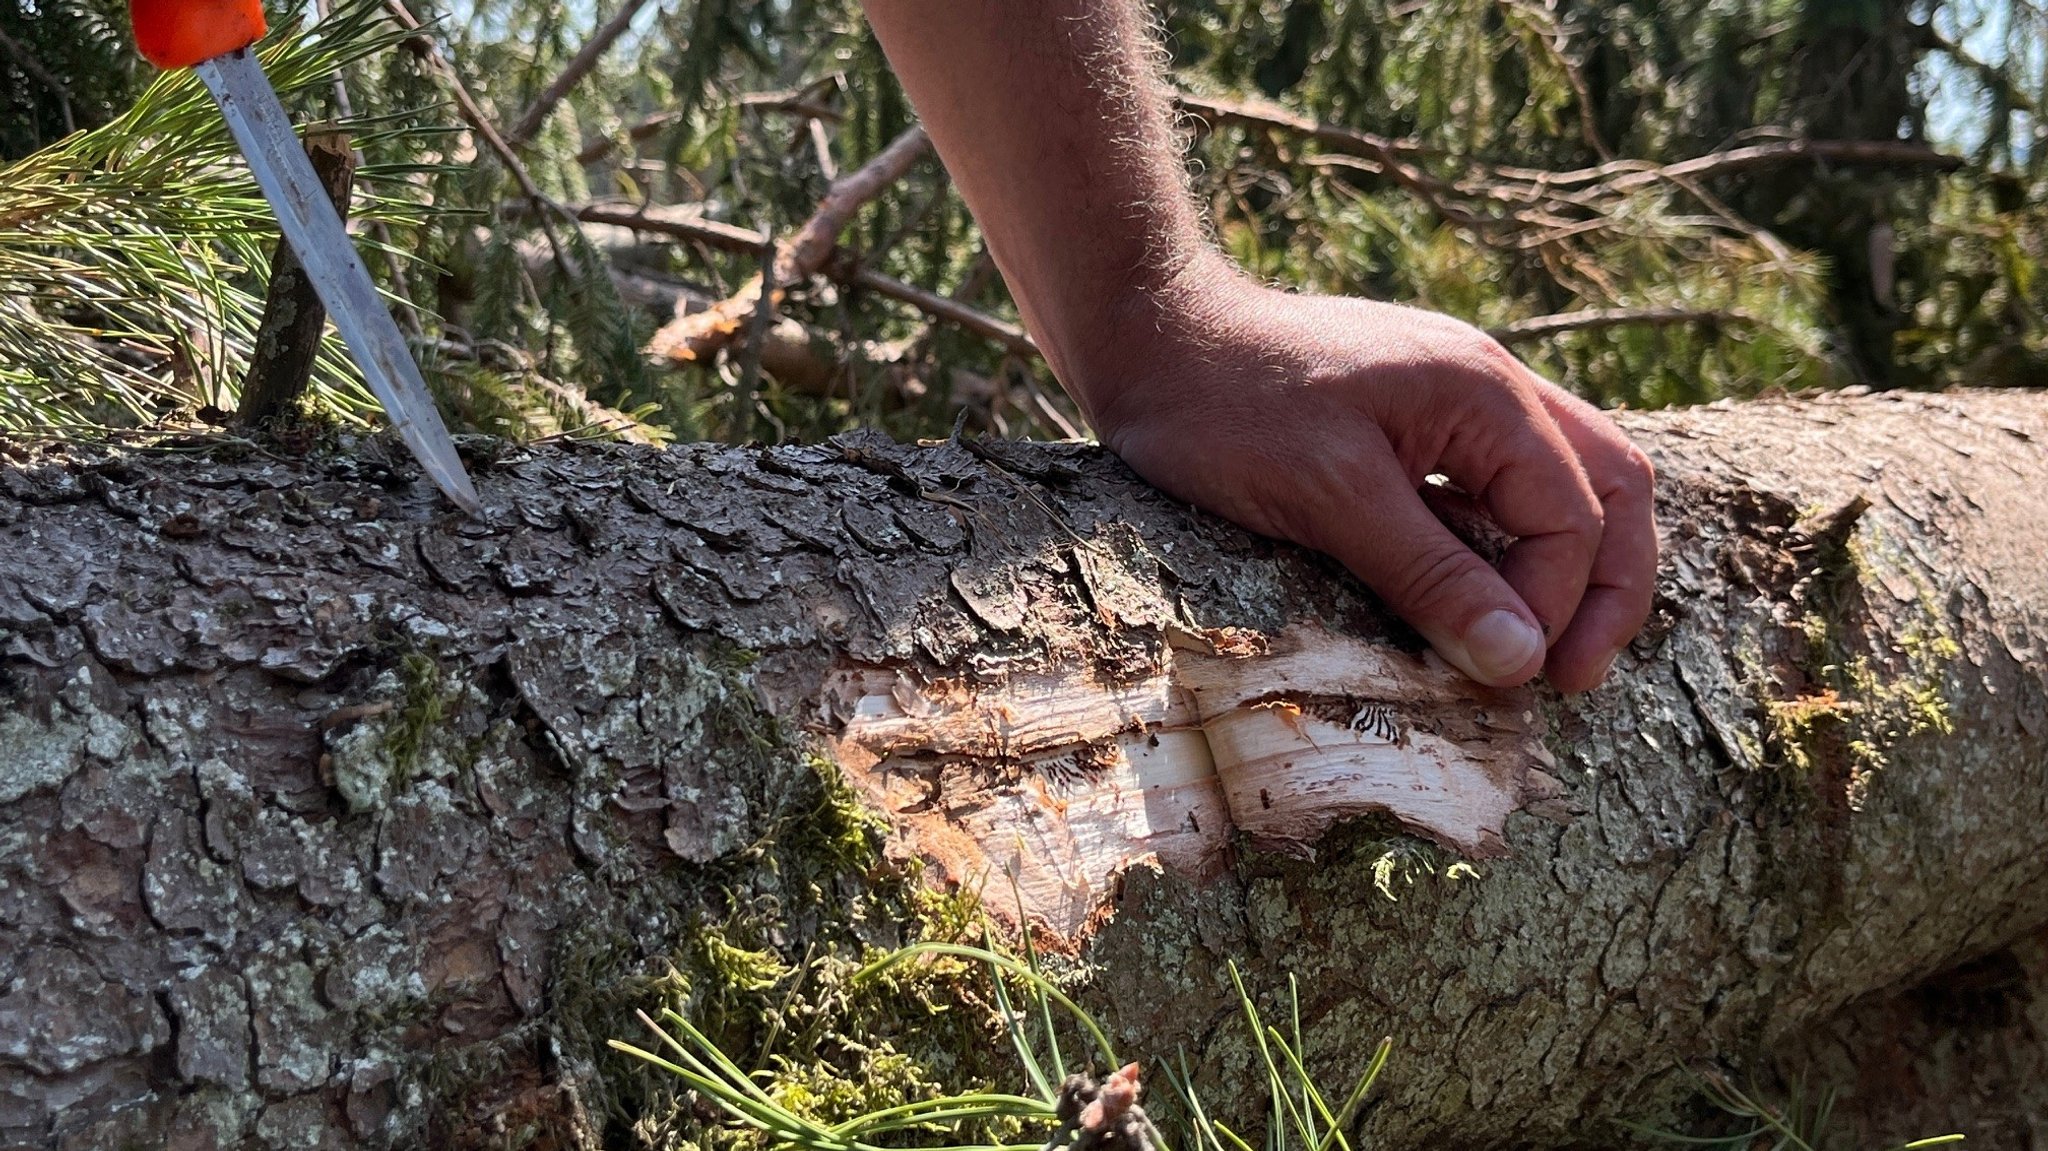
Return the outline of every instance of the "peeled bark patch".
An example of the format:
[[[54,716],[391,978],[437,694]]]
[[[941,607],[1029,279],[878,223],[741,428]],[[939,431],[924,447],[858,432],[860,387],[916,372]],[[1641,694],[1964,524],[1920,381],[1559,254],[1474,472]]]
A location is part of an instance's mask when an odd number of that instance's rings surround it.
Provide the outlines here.
[[[1107,680],[1084,662],[986,680],[924,678],[907,669],[841,668],[823,691],[827,717],[841,726],[830,742],[834,759],[889,817],[898,835],[952,882],[988,889],[991,879],[1015,881],[1025,916],[1071,939],[1106,906],[1125,867],[1154,862],[1199,880],[1222,870],[1238,834],[1264,849],[1307,854],[1332,824],[1367,813],[1393,817],[1404,829],[1474,857],[1503,855],[1506,817],[1529,803],[1557,797],[1559,785],[1538,766],[1552,762],[1541,744],[1535,693],[1481,688],[1432,657],[1391,650],[1299,623],[1270,638],[1241,631],[1211,637],[1174,630],[1158,672],[1129,680]]]

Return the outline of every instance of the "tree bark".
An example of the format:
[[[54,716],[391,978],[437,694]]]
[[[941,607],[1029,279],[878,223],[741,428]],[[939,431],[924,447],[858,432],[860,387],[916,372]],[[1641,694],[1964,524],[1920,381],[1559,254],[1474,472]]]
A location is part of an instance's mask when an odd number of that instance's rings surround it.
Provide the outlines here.
[[[891,942],[908,929],[871,911],[875,873],[817,846],[818,754],[889,822],[888,848],[1086,960],[1084,995],[1132,1053],[1188,1060],[1210,1110],[1257,1128],[1265,1091],[1223,967],[1235,959],[1259,988],[1296,974],[1311,1065],[1332,1081],[1356,1072],[1379,1034],[1396,1036],[1395,1060],[1359,1128],[1371,1147],[1633,1146],[1616,1121],[1693,1123],[1702,1062],[1767,1084],[1801,1074],[1846,1092],[1838,1113],[1861,1140],[1963,1129],[1994,1148],[2048,1140],[2048,882],[2048,540],[2048,400],[2029,394],[1793,398],[1622,418],[1658,464],[1665,556],[1655,617],[1604,688],[1580,697],[1476,689],[1446,671],[1334,565],[1176,506],[1091,447],[893,442],[866,432],[795,448],[506,447],[471,462],[488,509],[481,522],[446,515],[408,465],[367,440],[342,457],[12,449],[0,492],[0,1144],[67,1147],[632,1145],[631,1092],[602,1051],[706,922],[769,905],[779,947]]]

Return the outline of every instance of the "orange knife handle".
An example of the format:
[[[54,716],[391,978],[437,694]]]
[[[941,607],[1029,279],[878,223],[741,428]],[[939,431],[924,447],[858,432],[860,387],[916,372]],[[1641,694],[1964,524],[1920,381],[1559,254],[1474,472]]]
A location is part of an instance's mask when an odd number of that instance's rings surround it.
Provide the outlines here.
[[[138,50],[150,62],[162,70],[187,67],[250,45],[264,36],[266,25],[261,0],[130,0],[131,22]]]

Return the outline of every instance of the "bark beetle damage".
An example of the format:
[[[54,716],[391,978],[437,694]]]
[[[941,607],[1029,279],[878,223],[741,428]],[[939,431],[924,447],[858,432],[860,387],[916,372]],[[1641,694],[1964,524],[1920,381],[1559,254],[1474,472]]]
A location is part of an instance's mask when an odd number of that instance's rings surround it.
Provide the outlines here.
[[[1509,812],[1560,795],[1531,691],[1481,688],[1432,658],[1401,653],[1303,623],[1272,637],[1178,633],[1163,670],[1144,678],[1107,681],[1083,665],[992,677],[927,679],[910,670],[846,664],[831,672],[820,699],[831,754],[857,785],[892,818],[902,847],[927,859],[944,879],[996,891],[1014,879],[1026,916],[1069,938],[1109,901],[1117,872],[1141,860],[1204,878],[1220,869],[1238,832],[1263,849],[1307,853],[1334,822],[1368,812],[1388,813],[1416,833],[1475,858],[1505,854],[1504,823]]]

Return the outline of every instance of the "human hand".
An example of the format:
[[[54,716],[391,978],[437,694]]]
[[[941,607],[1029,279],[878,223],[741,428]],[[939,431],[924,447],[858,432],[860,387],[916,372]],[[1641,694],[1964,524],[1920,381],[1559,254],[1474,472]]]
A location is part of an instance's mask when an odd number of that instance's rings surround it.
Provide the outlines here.
[[[1254,284],[1218,260],[1203,259],[1180,275],[1170,291],[1149,299],[1143,315],[1109,316],[1067,374],[1105,444],[1161,489],[1248,528],[1327,552],[1359,576],[1447,660],[1478,681],[1497,686],[1519,685],[1544,670],[1557,690],[1576,693],[1598,684],[1649,613],[1657,555],[1650,463],[1598,409],[1541,378],[1478,329],[1440,314],[1366,300],[1291,295]],[[1427,476],[1440,473],[1475,497],[1513,541],[1496,571],[1431,514],[1417,493]]]

